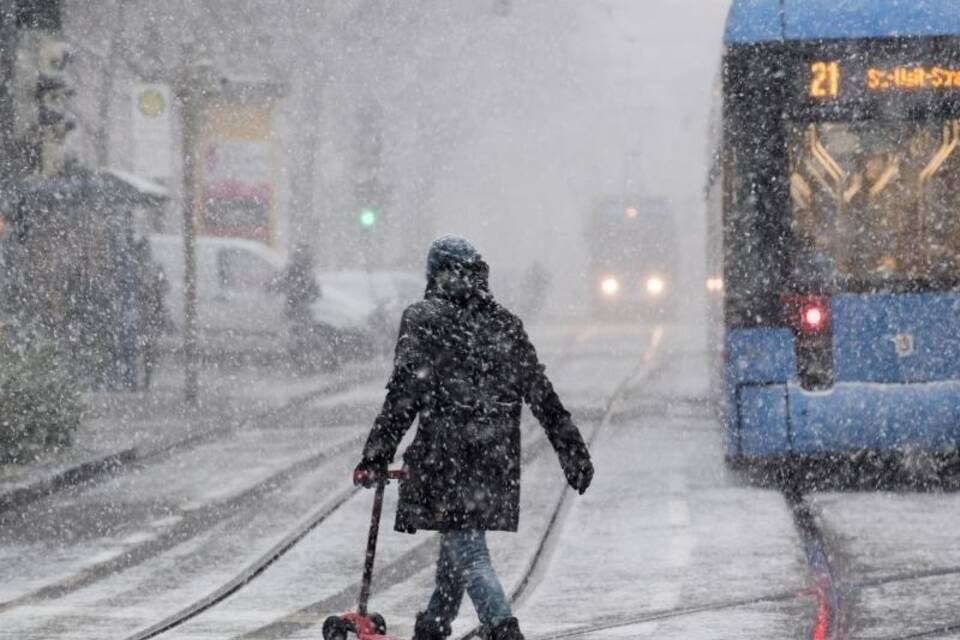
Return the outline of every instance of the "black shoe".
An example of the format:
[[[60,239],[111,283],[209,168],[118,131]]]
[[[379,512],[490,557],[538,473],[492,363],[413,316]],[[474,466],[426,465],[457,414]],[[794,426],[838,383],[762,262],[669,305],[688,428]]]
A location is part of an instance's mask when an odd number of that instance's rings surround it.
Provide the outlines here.
[[[417,615],[413,640],[445,640],[452,632],[451,627],[434,619],[427,619],[424,612]]]
[[[510,617],[500,622],[496,625],[486,630],[484,637],[488,640],[524,640],[524,637],[519,628],[518,620],[514,617]]]

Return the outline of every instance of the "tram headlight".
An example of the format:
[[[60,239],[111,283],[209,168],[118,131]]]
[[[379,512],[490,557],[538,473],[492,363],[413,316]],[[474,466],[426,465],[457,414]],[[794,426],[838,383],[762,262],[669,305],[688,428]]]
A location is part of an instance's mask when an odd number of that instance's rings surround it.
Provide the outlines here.
[[[608,297],[616,296],[619,292],[621,287],[619,280],[613,276],[607,276],[602,279],[600,283],[600,288],[603,294]]]
[[[650,276],[646,282],[646,291],[651,295],[655,297],[662,295],[666,288],[666,284],[663,278],[656,276]]]

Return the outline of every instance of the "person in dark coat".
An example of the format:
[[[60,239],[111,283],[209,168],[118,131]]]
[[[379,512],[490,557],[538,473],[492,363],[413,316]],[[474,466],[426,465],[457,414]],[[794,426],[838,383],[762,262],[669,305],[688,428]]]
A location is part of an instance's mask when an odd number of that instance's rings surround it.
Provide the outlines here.
[[[394,364],[383,407],[372,428],[354,477],[370,487],[378,473],[385,471],[407,429],[419,417],[417,435],[402,457],[409,476],[401,486],[395,528],[399,531],[436,530],[442,535],[435,590],[426,610],[417,617],[414,640],[442,640],[449,636],[465,590],[471,596],[487,639],[518,640],[523,638],[491,563],[485,537],[486,530],[515,531],[518,527],[521,467],[521,407],[527,402],[557,453],[569,485],[582,494],[592,481],[593,468],[585,442],[549,381],[520,320],[494,300],[488,286],[488,266],[470,243],[456,236],[443,236],[432,243],[427,260],[428,283],[424,299],[407,308],[402,317]]]
[[[160,342],[171,323],[166,303],[170,287],[164,270],[153,258],[148,240],[144,239],[137,246],[137,263],[140,288],[138,297],[139,335],[144,374],[142,387],[146,390],[150,387],[160,363]]]
[[[272,291],[279,293],[283,296],[285,315],[289,322],[289,332],[288,349],[292,362],[305,371],[314,367],[314,355],[333,350],[333,336],[326,331],[326,326],[315,323],[311,309],[311,305],[322,297],[322,292],[314,273],[315,264],[312,252],[307,245],[297,244],[294,249],[286,267],[267,288]]]
[[[321,291],[314,274],[314,262],[313,255],[309,247],[299,243],[294,249],[286,267],[278,276],[276,281],[270,287],[284,296],[285,308],[285,313],[290,322],[308,325],[312,322],[309,306],[322,297]]]

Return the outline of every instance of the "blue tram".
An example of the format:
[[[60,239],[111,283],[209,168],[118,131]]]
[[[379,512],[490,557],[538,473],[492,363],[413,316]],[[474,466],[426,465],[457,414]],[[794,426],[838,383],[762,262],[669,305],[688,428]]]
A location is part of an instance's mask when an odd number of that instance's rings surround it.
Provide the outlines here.
[[[726,456],[734,462],[842,459],[920,451],[932,455],[954,455],[960,443],[960,14],[955,0],[900,1],[896,0],[734,0],[728,17],[715,114],[715,152],[708,186],[712,309]]]

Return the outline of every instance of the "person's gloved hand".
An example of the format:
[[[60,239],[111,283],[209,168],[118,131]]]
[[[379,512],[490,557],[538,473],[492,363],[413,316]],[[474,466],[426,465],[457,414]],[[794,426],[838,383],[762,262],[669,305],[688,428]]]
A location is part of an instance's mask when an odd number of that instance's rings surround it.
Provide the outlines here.
[[[374,487],[382,476],[386,474],[388,465],[384,462],[367,458],[363,458],[354,470],[353,477],[354,486],[362,486],[366,488]]]
[[[588,453],[585,453],[575,456],[564,464],[563,468],[568,484],[581,495],[585,492],[590,485],[594,474],[594,469]]]

